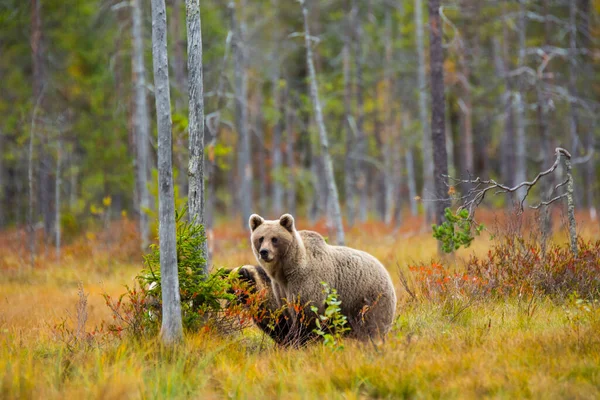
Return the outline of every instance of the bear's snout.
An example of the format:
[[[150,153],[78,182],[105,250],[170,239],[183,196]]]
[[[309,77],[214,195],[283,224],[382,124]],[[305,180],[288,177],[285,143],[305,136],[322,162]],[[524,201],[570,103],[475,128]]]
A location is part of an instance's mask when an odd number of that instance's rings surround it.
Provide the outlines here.
[[[269,252],[267,249],[261,249],[259,253],[262,259],[266,261],[268,260]]]

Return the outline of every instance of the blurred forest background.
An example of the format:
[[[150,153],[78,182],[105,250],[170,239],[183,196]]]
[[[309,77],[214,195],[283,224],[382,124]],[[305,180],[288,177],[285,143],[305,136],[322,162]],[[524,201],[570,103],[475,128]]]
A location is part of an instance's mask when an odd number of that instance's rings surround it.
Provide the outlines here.
[[[0,227],[33,225],[51,243],[67,240],[92,223],[126,215],[156,217],[156,121],[153,95],[150,2],[111,0],[2,0],[0,10]],[[445,132],[450,176],[492,178],[511,186],[553,165],[555,147],[563,146],[573,154],[577,206],[595,219],[598,199],[598,85],[595,76],[600,65],[598,15],[600,0],[456,0],[442,2],[445,98]],[[291,0],[218,1],[201,1],[203,46],[205,129],[206,220],[208,232],[219,218],[234,219],[244,226],[251,211],[273,218],[286,211],[315,221],[326,215],[328,196],[323,161],[309,91],[301,5]],[[423,0],[312,0],[309,18],[320,93],[336,179],[346,225],[375,218],[400,227],[405,216],[421,214],[430,222],[434,205],[428,11]],[[183,0],[167,1],[176,198],[177,209],[184,207],[188,181],[188,120],[185,6]],[[510,207],[509,199],[490,196],[493,207]],[[532,193],[532,199],[543,200],[543,190]],[[140,104],[147,112],[134,112]]]

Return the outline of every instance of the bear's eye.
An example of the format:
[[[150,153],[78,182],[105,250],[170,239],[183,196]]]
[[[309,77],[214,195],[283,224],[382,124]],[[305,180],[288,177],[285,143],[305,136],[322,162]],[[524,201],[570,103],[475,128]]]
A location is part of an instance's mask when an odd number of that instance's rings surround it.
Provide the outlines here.
[[[264,242],[264,237],[259,238],[259,242],[258,240],[259,244],[262,244],[263,240]]]
[[[278,240],[277,238],[272,238],[272,243],[275,244],[279,241]]]

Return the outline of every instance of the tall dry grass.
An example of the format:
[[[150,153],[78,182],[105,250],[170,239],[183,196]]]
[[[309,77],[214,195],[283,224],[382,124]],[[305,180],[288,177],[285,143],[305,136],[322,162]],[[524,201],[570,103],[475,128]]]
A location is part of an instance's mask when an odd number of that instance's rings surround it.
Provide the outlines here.
[[[415,286],[415,276],[407,268],[437,259],[437,245],[418,219],[408,220],[399,232],[376,222],[357,226],[348,232],[348,245],[371,252],[389,268],[399,295],[398,318],[385,343],[376,345],[346,341],[344,350],[335,352],[318,344],[304,349],[279,349],[255,329],[228,336],[206,333],[189,334],[181,347],[171,350],[163,348],[159,341],[103,340],[79,333],[80,344],[66,347],[64,332],[55,326],[63,321],[73,331],[81,318],[77,311],[79,281],[87,295],[85,333],[93,333],[96,327],[112,316],[100,293],[119,295],[141,269],[134,223],[123,218],[106,231],[85,234],[63,248],[61,259],[55,260],[52,252],[37,259],[35,267],[30,270],[19,230],[0,234],[0,398],[306,398],[470,398],[493,397],[516,398],[600,398],[600,305],[593,301],[584,301],[574,294],[562,302],[533,292],[504,298],[473,298],[451,295],[438,302],[418,295],[415,300],[405,292],[399,278],[398,267]],[[222,223],[214,230],[214,266],[231,267],[254,262],[247,233],[232,223]],[[469,254],[486,255],[490,245],[489,236],[483,235],[470,248],[442,261],[446,267],[458,270]],[[582,237],[598,237],[598,226],[580,217]],[[501,217],[483,213],[482,217],[488,226],[507,222]],[[314,227],[327,237],[325,225],[321,222]],[[307,228],[306,221],[299,220],[298,227]],[[565,240],[560,231],[554,240]]]

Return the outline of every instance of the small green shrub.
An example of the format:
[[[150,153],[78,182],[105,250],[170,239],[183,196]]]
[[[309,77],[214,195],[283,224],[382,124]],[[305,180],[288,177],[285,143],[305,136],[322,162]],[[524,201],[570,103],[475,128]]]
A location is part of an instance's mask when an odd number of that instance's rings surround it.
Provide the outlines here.
[[[318,315],[315,321],[317,328],[312,331],[324,340],[324,345],[334,350],[340,350],[344,348],[340,341],[343,335],[351,329],[348,325],[347,317],[342,314],[340,306],[342,301],[338,299],[337,290],[329,287],[328,283],[322,282],[323,292],[326,296],[324,304],[326,306],[323,315],[318,314],[318,307],[311,305],[311,311]]]
[[[214,316],[224,311],[224,304],[235,300],[236,296],[232,292],[227,270],[220,269],[206,276],[204,272],[205,260],[202,251],[206,239],[203,226],[191,223],[184,218],[186,212],[178,212],[176,217],[177,225],[177,236],[176,241],[178,270],[183,324],[185,329],[193,331],[202,327]],[[141,283],[148,288],[148,295],[155,299],[155,312],[160,319],[161,289],[160,262],[160,245],[152,244],[150,253],[145,258],[146,267],[142,272],[139,278]]]
[[[468,248],[474,239],[473,232],[473,220],[470,218],[467,210],[463,209],[454,214],[450,208],[445,208],[445,221],[440,225],[432,225],[433,237],[441,242],[442,250],[447,253],[450,253],[457,250],[461,247]],[[483,229],[483,225],[478,225],[474,227],[474,233],[478,236]]]

